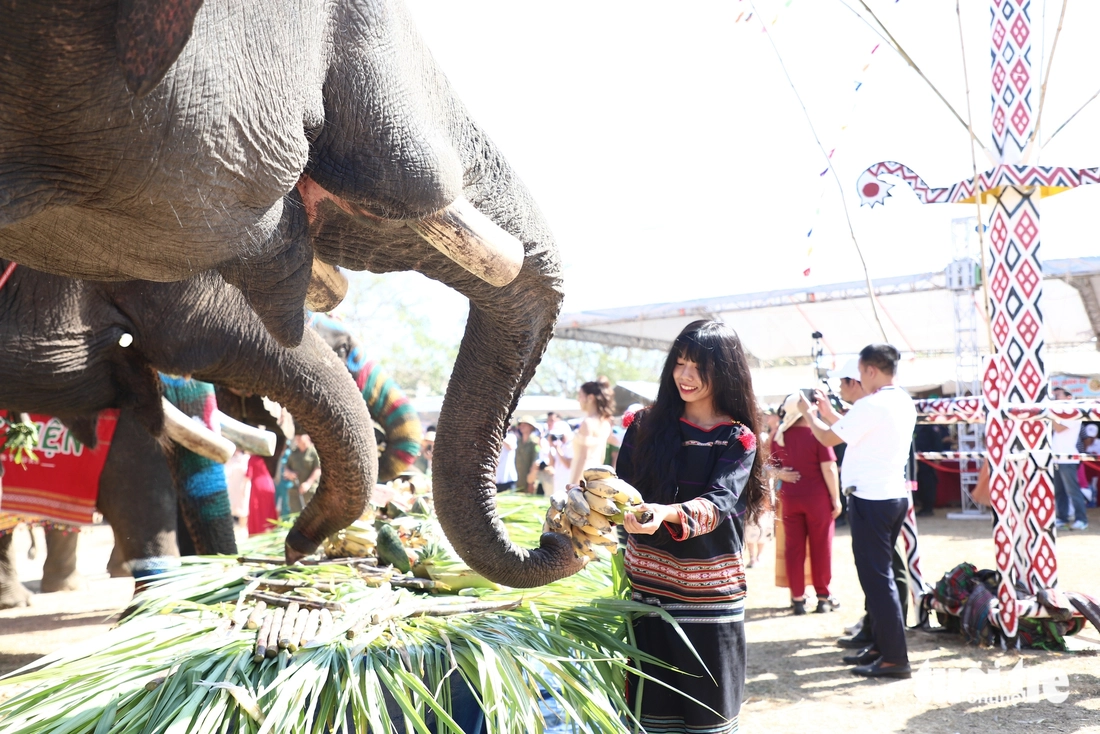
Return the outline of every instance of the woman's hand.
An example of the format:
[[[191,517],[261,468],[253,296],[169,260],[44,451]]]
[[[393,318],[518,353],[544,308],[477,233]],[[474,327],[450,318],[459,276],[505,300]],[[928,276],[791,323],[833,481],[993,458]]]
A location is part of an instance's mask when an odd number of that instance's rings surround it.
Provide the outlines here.
[[[788,467],[782,467],[775,470],[775,476],[782,481],[786,483],[796,483],[801,479],[801,474],[792,468]]]
[[[842,506],[839,497],[837,497],[832,499],[832,511],[831,515],[834,520],[839,517],[842,511]]]
[[[677,514],[676,508],[666,505],[644,503],[625,512],[623,525],[628,533],[650,535],[654,534],[666,520],[670,514]],[[652,515],[651,519],[644,523],[639,520],[635,513],[640,513],[648,510]]]

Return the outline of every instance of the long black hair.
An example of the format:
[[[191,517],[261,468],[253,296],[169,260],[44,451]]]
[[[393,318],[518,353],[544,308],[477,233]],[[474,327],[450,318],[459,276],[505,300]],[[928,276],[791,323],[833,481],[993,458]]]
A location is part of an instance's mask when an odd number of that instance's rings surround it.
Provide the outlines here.
[[[634,452],[635,482],[647,488],[647,497],[658,503],[667,504],[674,501],[676,488],[676,460],[681,444],[679,420],[683,415],[685,404],[675,384],[674,371],[678,360],[683,359],[696,364],[702,382],[711,388],[715,410],[741,423],[754,437],[758,434],[759,409],[754,395],[748,361],[739,338],[731,328],[719,321],[698,320],[685,327],[674,342],[662,371],[657,398],[653,405],[639,413],[635,420],[638,424]],[[763,451],[758,447],[754,459],[749,481],[743,492],[743,503],[749,521],[755,520],[762,506],[765,493],[762,477]]]

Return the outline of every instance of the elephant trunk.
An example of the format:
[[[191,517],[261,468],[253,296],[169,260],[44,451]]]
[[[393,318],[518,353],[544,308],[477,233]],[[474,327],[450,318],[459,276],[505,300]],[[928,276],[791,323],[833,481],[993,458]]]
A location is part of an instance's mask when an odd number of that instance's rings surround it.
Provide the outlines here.
[[[321,461],[322,472],[315,496],[300,515],[286,541],[287,561],[293,562],[315,551],[324,538],[358,519],[366,507],[377,473],[377,452],[371,419],[355,383],[342,362],[319,336],[307,329],[300,345],[293,349],[281,349],[265,333],[257,334],[254,354],[243,361],[255,369],[247,374],[212,375],[205,371],[195,372],[200,379],[215,379],[227,387],[267,396],[285,406],[295,418],[297,433],[309,433]]]
[[[536,587],[573,574],[583,566],[565,535],[544,533],[537,549],[523,549],[511,543],[496,509],[495,470],[507,421],[534,372],[552,335],[562,298],[557,249],[538,211],[517,179],[510,182],[511,201],[498,198],[487,206],[509,207],[494,217],[526,240],[524,265],[516,280],[500,289],[463,277],[454,285],[470,298],[470,311],[465,332],[438,421],[433,464],[434,499],[442,527],[458,554],[475,570],[491,580],[513,587]]]

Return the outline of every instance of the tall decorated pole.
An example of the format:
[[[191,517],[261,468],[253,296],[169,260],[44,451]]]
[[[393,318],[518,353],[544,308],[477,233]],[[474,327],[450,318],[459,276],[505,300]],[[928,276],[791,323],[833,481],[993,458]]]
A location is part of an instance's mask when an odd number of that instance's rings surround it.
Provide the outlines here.
[[[989,219],[986,273],[993,354],[987,360],[982,383],[986,414],[986,445],[991,468],[991,502],[996,514],[994,530],[996,562],[1001,575],[996,618],[1006,637],[1016,637],[1021,609],[1015,589],[1017,581],[1032,594],[1056,586],[1057,574],[1054,534],[1055,510],[1051,472],[1050,429],[1046,421],[1016,421],[1008,411],[1013,403],[1039,403],[1047,398],[1047,380],[1043,357],[1042,266],[1038,256],[1040,239],[1038,199],[1080,186],[1100,182],[1100,170],[1024,165],[1025,155],[1035,130],[1034,81],[1031,65],[1032,37],[1029,0],[991,0],[991,81],[993,141],[999,160],[994,169],[944,188],[931,188],[907,166],[891,161],[875,164],[862,173],[857,183],[862,205],[884,204],[892,186],[880,177],[899,176],[924,203],[974,203],[976,195],[993,206]]]
[[[1000,626],[1007,636],[1015,637],[1018,627],[1018,607],[1015,583],[1022,582],[1032,594],[1056,584],[1057,574],[1054,535],[1054,499],[1050,463],[1050,427],[1046,421],[1018,422],[997,413],[1005,403],[1038,402],[1047,399],[1043,318],[1039,306],[1042,290],[1042,267],[1039,257],[1039,187],[1023,183],[999,187],[992,192],[993,210],[989,218],[987,264],[988,306],[994,354],[987,360],[982,389],[987,403],[986,448],[990,464],[991,503],[995,511],[994,538],[997,565],[1001,575],[998,593]],[[1033,78],[1030,59],[1032,42],[1028,0],[991,0],[991,82],[993,143],[1002,165],[1020,164],[1034,131]],[[1009,461],[1007,453],[1027,450],[1026,461]]]

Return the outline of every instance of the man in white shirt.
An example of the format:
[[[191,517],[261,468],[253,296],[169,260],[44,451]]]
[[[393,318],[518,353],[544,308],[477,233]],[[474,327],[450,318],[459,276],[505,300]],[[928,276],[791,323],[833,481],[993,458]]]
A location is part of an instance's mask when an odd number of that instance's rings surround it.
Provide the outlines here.
[[[1056,528],[1063,529],[1068,527],[1073,530],[1082,530],[1088,527],[1085,500],[1077,478],[1078,462],[1055,462],[1053,476],[1056,510]],[[1053,431],[1051,441],[1052,452],[1056,454],[1071,454],[1078,452],[1077,446],[1082,424],[1081,420],[1066,420],[1054,419],[1052,423]],[[1059,387],[1053,389],[1053,395],[1056,400],[1071,400],[1073,395],[1063,388]],[[1074,520],[1071,526],[1069,520],[1069,510],[1071,502],[1074,510]]]
[[[860,352],[859,366],[860,380],[865,395],[843,416],[837,416],[827,405],[814,407],[803,397],[801,407],[816,438],[827,447],[847,442],[840,483],[850,502],[848,511],[854,559],[861,585],[866,596],[873,644],[848,661],[856,663],[853,673],[869,677],[911,678],[901,603],[892,565],[892,556],[909,504],[905,470],[917,414],[910,396],[893,382],[900,353],[890,344],[871,344]]]

